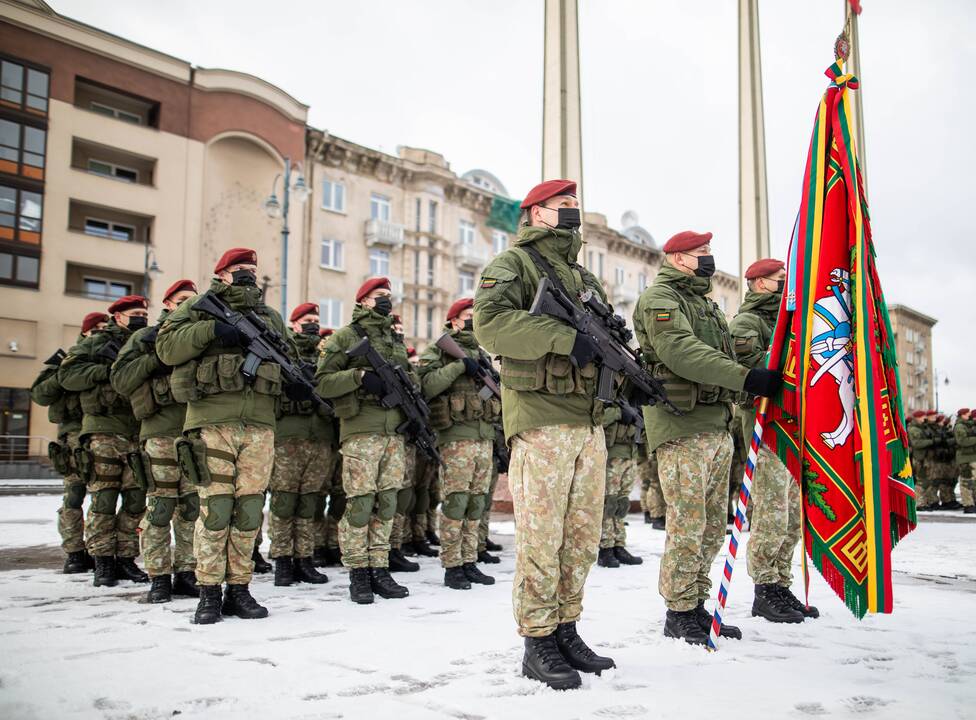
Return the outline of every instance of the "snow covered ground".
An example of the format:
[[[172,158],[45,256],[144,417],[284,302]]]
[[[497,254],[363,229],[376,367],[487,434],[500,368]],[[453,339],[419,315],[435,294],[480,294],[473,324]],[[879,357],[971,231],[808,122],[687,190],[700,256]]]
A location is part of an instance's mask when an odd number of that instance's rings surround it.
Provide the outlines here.
[[[505,546],[502,564],[482,568],[498,577],[496,586],[461,592],[444,589],[439,565],[428,559],[419,573],[398,576],[411,590],[410,598],[360,607],[348,602],[345,571],[329,569],[330,584],[274,589],[269,576],[257,577],[251,590],[272,611],[269,619],[257,621],[228,620],[205,628],[189,624],[196,601],[181,599],[159,607],[140,603],[146,587],[124,583],[113,589],[93,589],[88,575],[65,576],[52,569],[26,568],[0,572],[0,719],[98,718],[115,719],[198,718],[462,718],[715,718],[719,712],[746,718],[860,717],[941,719],[976,718],[976,632],[969,621],[976,604],[976,524],[970,516],[929,515],[895,552],[895,614],[856,621],[814,573],[810,594],[823,616],[800,626],[777,626],[749,617],[753,589],[743,564],[736,569],[727,619],[743,628],[744,641],[728,641],[714,654],[662,637],[664,607],[655,587],[664,535],[630,516],[630,549],[645,558],[644,566],[611,570],[594,567],[588,583],[582,634],[597,649],[614,657],[619,667],[601,677],[585,676],[582,690],[557,693],[519,676],[521,642],[514,632],[510,603],[513,562],[511,521],[494,524],[495,537]],[[58,543],[53,519],[59,497],[0,497],[0,556]]]

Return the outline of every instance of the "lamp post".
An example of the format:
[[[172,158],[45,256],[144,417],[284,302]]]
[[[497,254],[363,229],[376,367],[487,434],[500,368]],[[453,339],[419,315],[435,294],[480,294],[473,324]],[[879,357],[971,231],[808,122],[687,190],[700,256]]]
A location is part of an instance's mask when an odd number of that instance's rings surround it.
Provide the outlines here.
[[[148,241],[145,245],[143,281],[142,295],[148,299],[149,293],[150,275],[159,275],[163,272],[157,262],[154,254],[151,250]]]
[[[939,410],[939,389],[940,381],[946,385],[950,384],[949,378],[944,373],[935,368],[934,372],[935,388],[934,386],[935,394],[935,408],[938,413]]]
[[[281,314],[283,318],[287,316],[288,240],[290,231],[288,225],[288,217],[290,201],[290,192],[294,191],[296,197],[300,203],[304,203],[308,195],[309,191],[299,167],[296,167],[296,177],[293,186],[290,181],[293,168],[290,158],[286,157],[285,162],[282,203],[279,202],[275,192],[278,180],[283,176],[279,173],[275,178],[272,187],[272,193],[265,203],[266,212],[271,219],[282,217],[281,237],[282,241],[281,288]]]

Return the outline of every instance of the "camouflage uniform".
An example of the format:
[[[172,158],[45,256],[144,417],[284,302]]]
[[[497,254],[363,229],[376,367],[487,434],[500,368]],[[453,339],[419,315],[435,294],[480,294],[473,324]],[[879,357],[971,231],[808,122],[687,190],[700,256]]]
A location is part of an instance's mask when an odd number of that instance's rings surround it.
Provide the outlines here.
[[[342,459],[337,444],[333,449],[335,461],[331,475],[327,478],[321,504],[323,515],[321,522],[317,519],[315,527],[315,541],[316,547],[324,547],[335,550],[340,549],[338,527],[345,510],[346,498],[342,483]],[[338,437],[338,429],[336,429],[336,437]]]
[[[496,457],[494,463],[493,461],[491,478],[486,496],[485,507],[484,511],[479,522],[477,552],[480,553],[487,551],[487,543],[489,538],[490,528],[490,519],[493,500],[499,477],[499,469]]]
[[[605,439],[608,455],[606,473],[606,483],[601,538],[598,546],[602,549],[626,546],[626,517],[629,512],[630,500],[629,495],[636,479],[636,465],[633,457],[636,434],[635,426],[621,423],[621,409],[616,406],[609,406],[604,413]]]
[[[937,422],[934,426],[938,437],[935,454],[935,458],[937,470],[935,476],[937,485],[936,490],[939,502],[943,505],[956,503],[955,487],[957,482],[957,471],[955,461],[955,441],[952,431],[947,424]]]
[[[642,509],[650,514],[651,518],[664,518],[666,513],[666,506],[661,488],[658,470],[658,465],[656,453],[652,453],[648,459],[645,444],[638,444],[635,450],[635,460],[638,476],[641,480],[641,497]]]
[[[938,504],[937,488],[934,482],[932,457],[935,440],[935,433],[931,423],[921,420],[916,420],[909,425],[908,430],[916,489],[916,503],[919,508],[927,508]]]
[[[390,542],[391,548],[399,550],[404,542],[412,539],[412,528],[408,528],[409,523],[415,504],[415,487],[418,470],[418,457],[419,453],[414,445],[408,443],[405,447],[405,469],[402,482],[398,489],[397,502],[397,507],[392,524]]]
[[[958,419],[953,428],[956,450],[956,463],[959,468],[961,497],[964,507],[973,507],[976,490],[976,453],[976,420],[969,418],[967,419]]]
[[[415,500],[406,524],[404,537],[415,542],[426,542],[426,535],[428,528],[428,515],[432,507],[436,509],[437,501],[432,495],[435,490],[434,484],[439,472],[439,466],[435,463],[429,461],[424,454],[417,452],[417,470],[415,475],[414,494]]]

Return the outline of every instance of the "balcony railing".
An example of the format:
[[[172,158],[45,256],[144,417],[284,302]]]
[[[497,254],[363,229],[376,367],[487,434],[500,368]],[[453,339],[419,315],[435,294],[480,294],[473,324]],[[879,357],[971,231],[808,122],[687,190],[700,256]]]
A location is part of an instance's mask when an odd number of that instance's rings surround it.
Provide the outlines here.
[[[619,306],[633,306],[637,301],[640,294],[635,288],[625,285],[613,285],[611,289],[611,300],[614,305]]]
[[[398,224],[386,221],[376,219],[366,220],[365,227],[365,237],[367,246],[382,245],[386,245],[398,248],[404,244],[404,227]]]
[[[488,249],[479,244],[458,242],[455,246],[455,251],[454,256],[457,267],[467,267],[474,268],[479,270],[488,264],[489,258]]]

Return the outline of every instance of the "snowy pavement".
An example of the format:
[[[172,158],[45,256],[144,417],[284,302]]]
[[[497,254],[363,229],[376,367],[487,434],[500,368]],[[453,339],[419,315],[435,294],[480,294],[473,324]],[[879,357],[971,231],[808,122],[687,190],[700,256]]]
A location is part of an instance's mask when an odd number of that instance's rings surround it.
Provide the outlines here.
[[[744,641],[728,641],[714,654],[662,637],[664,605],[655,587],[664,537],[634,515],[629,518],[630,550],[646,558],[643,566],[610,570],[594,566],[588,582],[581,633],[597,650],[613,656],[619,668],[600,677],[585,676],[582,690],[556,693],[518,675],[522,641],[515,635],[510,607],[513,562],[511,521],[494,524],[495,538],[505,546],[502,564],[481,567],[498,578],[496,586],[463,592],[445,589],[437,561],[425,560],[421,572],[396,576],[411,589],[410,598],[357,607],[347,600],[346,571],[329,568],[329,585],[274,588],[269,575],[255,577],[252,592],[272,613],[265,621],[228,620],[205,628],[189,624],[196,602],[186,598],[155,607],[140,602],[146,588],[125,582],[112,589],[93,589],[89,575],[64,576],[51,569],[26,568],[0,572],[0,719],[37,719],[277,718],[505,718],[715,718],[720,711],[734,718],[875,717],[879,718],[976,718],[976,630],[968,623],[976,604],[976,521],[937,512],[895,550],[895,614],[856,621],[814,572],[810,595],[823,616],[798,626],[777,626],[749,617],[753,590],[743,562],[735,572],[727,619],[743,628]],[[57,544],[54,516],[59,497],[0,497],[0,552],[9,554]]]

